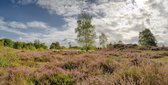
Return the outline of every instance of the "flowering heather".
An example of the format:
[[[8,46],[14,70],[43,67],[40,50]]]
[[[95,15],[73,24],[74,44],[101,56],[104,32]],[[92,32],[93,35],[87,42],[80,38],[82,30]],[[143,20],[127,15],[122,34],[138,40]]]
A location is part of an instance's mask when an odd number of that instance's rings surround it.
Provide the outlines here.
[[[82,52],[78,53],[77,51],[69,52],[71,51],[61,51],[57,52],[53,51],[24,51],[11,49],[7,48],[2,48],[5,50],[0,50],[0,60],[0,75],[0,85],[168,85],[168,51],[150,51],[146,50],[146,51],[134,49],[126,49],[122,50],[114,49],[106,49],[93,52]],[[6,52],[4,51],[9,50]]]

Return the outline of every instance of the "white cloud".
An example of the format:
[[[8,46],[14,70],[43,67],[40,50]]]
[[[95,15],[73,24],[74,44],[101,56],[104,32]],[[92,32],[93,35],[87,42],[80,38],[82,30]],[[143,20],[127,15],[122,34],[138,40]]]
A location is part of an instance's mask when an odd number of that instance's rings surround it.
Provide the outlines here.
[[[32,28],[47,29],[50,28],[46,23],[37,21],[31,21],[33,22],[28,22],[26,23],[27,27]]]
[[[85,10],[89,12],[94,15],[93,22],[95,26],[98,33],[103,32],[108,33],[106,34],[110,35],[110,40],[115,40],[122,39],[125,41],[132,42],[129,40],[133,40],[133,38],[138,37],[138,32],[144,29],[144,27],[149,27],[156,36],[159,42],[167,42],[164,38],[165,35],[168,35],[168,33],[164,33],[164,36],[162,31],[159,30],[167,30],[168,25],[167,23],[168,19],[167,17],[168,9],[166,6],[168,5],[168,1],[164,0],[60,0],[38,0],[37,4],[44,8],[48,9],[50,12],[55,13],[59,15],[65,16],[65,20],[70,20],[66,23],[70,30],[71,29],[72,29],[71,25],[75,26],[76,23],[73,16],[75,16],[79,14],[82,10]],[[119,35],[121,36],[116,36],[114,35]]]
[[[49,26],[47,23],[46,23],[38,21],[26,22],[26,23],[14,21],[7,22],[3,19],[5,18],[0,18],[0,26],[4,26],[11,29],[15,29],[20,30],[20,29],[24,30],[32,28],[30,29],[36,29],[49,30],[54,27]]]
[[[157,37],[159,43],[166,43],[168,46],[168,39],[166,39],[168,29],[168,20],[167,16],[168,12],[168,1],[166,0],[24,0],[28,3],[30,3],[36,1],[38,2],[36,4],[43,8],[48,10],[51,13],[63,16],[66,23],[62,27],[63,31],[59,31],[50,26],[49,27],[46,23],[40,22],[33,22],[23,23],[28,27],[32,28],[36,28],[49,29],[46,31],[45,29],[45,34],[40,34],[32,33],[31,36],[22,39],[31,39],[37,38],[41,39],[46,42],[58,41],[62,41],[64,39],[68,39],[74,41],[76,35],[74,32],[74,28],[76,28],[76,18],[75,18],[80,12],[84,10],[87,11],[93,15],[93,23],[95,26],[97,33],[99,34],[102,32],[106,33],[109,37],[109,40],[113,42],[120,40],[122,40],[127,43],[135,43],[137,39],[139,31],[143,31],[144,27],[149,27],[156,36],[156,39]],[[1,21],[0,20],[0,25],[5,22]],[[24,26],[20,24],[21,26],[18,27],[24,28]],[[16,28],[18,26],[12,25],[13,26]],[[25,1],[23,0],[18,0],[21,1]]]
[[[8,23],[9,28],[22,29],[27,29],[27,26],[24,24],[20,22],[13,21]]]

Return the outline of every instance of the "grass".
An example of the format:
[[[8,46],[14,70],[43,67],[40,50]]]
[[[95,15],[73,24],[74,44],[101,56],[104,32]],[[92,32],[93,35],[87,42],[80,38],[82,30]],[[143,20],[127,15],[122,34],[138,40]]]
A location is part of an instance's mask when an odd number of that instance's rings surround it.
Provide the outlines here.
[[[168,64],[168,56],[163,56],[162,58],[155,59],[151,59],[155,62],[166,63]]]
[[[78,53],[68,53],[65,55],[66,52],[62,52],[44,51],[28,51],[16,50],[4,47],[0,47],[0,85],[168,85],[168,62],[167,51],[144,51],[135,49],[115,50],[116,49],[110,50],[103,50],[92,52],[86,53],[88,52]]]

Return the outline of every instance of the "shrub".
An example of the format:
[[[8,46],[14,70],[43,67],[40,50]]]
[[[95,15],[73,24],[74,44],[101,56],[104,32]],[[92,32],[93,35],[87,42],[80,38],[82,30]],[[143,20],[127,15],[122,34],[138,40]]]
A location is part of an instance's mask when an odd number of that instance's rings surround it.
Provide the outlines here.
[[[55,74],[51,75],[45,75],[43,76],[39,79],[34,80],[34,84],[37,85],[74,85],[75,82],[71,75],[66,74],[68,75],[64,74]]]
[[[3,38],[5,39],[1,39],[1,43],[2,42],[4,46],[11,47],[13,47],[14,41],[11,40],[11,39]]]
[[[114,43],[113,48],[124,48],[124,44],[115,44]]]
[[[21,71],[14,72],[13,74],[12,70],[10,73],[9,71],[9,75],[6,82],[8,83],[5,85],[34,85],[34,80],[35,78],[33,76],[29,75],[25,75],[25,73]]]
[[[65,63],[63,66],[64,69],[72,70],[78,68],[77,64],[72,62],[67,62],[69,63]]]
[[[35,57],[34,60],[36,62],[50,62],[50,59],[46,57]]]
[[[103,71],[103,73],[110,73],[110,74],[114,72],[114,68],[109,65],[105,64],[101,64],[101,68]]]
[[[50,46],[50,49],[59,49],[57,50],[61,49],[60,43],[58,42],[54,42],[56,43],[52,43]]]
[[[124,70],[117,74],[119,76],[118,80],[117,77],[115,79],[117,80],[114,82],[115,84],[116,85],[126,85],[124,84],[128,85],[126,84],[133,85],[141,85],[141,81],[140,83],[141,79],[141,74],[140,71],[142,70],[137,67],[133,67],[135,66],[131,67],[128,69],[122,69]]]
[[[23,44],[25,43],[22,42],[15,42],[13,46],[13,48],[18,49],[22,49],[23,48]]]
[[[84,46],[80,48],[82,49],[80,50],[87,50],[85,51],[92,50],[96,50],[96,47],[94,46]]]

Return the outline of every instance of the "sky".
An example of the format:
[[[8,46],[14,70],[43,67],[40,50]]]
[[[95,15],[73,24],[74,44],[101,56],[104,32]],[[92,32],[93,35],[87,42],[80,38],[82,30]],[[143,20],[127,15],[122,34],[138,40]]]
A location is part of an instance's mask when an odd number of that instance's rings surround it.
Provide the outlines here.
[[[108,42],[116,42],[121,40],[125,43],[138,43],[138,33],[146,28],[149,28],[155,36],[159,44],[168,46],[168,6],[168,0],[0,0],[0,38],[9,38],[16,41],[20,41],[31,42],[38,39],[42,42],[44,42],[48,45],[54,42],[58,41],[65,45],[67,45],[70,41],[73,45],[77,45],[76,38],[75,29],[77,26],[77,16],[83,11],[87,12],[93,16],[92,23],[95,27],[95,32],[96,30],[98,36],[102,33],[106,34],[108,38]],[[98,45],[98,37],[95,44]]]

